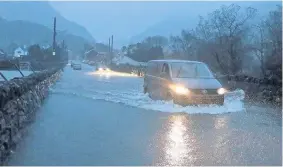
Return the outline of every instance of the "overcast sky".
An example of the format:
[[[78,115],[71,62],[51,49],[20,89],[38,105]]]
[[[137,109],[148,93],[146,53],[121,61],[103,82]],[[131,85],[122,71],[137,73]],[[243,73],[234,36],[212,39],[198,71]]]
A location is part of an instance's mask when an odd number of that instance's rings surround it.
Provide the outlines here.
[[[204,15],[218,8],[223,4],[230,4],[233,2],[215,2],[217,1],[209,2],[163,2],[114,2],[50,2],[54,8],[69,20],[74,21],[86,27],[97,41],[107,42],[107,38],[112,34],[117,38],[124,39],[128,39],[133,36],[142,32],[151,26],[165,20],[176,19],[182,17]],[[267,8],[275,5],[268,2],[262,2],[255,7],[263,8]],[[244,6],[254,5],[257,2],[237,2]]]

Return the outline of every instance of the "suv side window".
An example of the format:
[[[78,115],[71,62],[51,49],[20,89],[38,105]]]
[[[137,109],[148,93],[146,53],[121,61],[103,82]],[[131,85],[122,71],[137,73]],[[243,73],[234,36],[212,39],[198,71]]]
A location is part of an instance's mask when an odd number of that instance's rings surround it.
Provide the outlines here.
[[[169,75],[169,69],[168,64],[164,63],[163,65],[162,72],[164,72]]]
[[[162,72],[165,72],[168,77],[170,76],[169,73],[169,67],[167,63],[164,63],[162,68]]]

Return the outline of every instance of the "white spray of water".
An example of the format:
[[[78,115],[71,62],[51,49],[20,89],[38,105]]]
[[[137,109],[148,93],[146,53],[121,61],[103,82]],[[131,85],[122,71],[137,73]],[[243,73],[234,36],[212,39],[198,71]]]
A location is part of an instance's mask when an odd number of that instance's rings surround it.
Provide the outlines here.
[[[222,113],[237,112],[241,112],[245,111],[243,100],[245,96],[244,90],[238,90],[225,94],[224,106],[214,105],[207,105],[189,106],[183,107],[175,104],[171,101],[167,101],[155,100],[150,99],[147,94],[142,94],[142,86],[143,80],[139,78],[125,77],[103,77],[88,75],[81,75],[73,78],[74,73],[70,71],[65,76],[61,82],[62,83],[57,84],[57,88],[53,89],[52,92],[56,93],[60,93],[99,100],[103,100],[116,103],[120,103],[126,105],[134,107],[142,108],[148,110],[152,110],[164,112],[183,112],[192,114],[201,113],[217,114]]]

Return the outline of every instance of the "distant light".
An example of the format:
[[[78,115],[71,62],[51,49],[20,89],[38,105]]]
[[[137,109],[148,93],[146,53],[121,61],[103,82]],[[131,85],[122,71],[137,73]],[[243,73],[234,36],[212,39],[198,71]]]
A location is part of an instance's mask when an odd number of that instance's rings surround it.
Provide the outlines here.
[[[53,56],[57,55],[55,54],[57,53],[53,52]]]
[[[102,71],[89,72],[86,74],[91,75],[93,75],[106,76],[107,78],[113,76],[129,77],[137,77],[137,75],[135,74],[133,74],[118,72],[113,71],[109,70],[111,71],[106,71],[102,70]]]

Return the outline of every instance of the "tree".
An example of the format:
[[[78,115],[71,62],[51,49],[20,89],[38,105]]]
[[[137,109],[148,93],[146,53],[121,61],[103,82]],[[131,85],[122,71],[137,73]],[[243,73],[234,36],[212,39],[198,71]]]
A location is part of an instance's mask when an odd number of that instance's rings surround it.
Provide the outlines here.
[[[36,60],[39,61],[43,60],[44,56],[44,55],[39,45],[37,44],[33,45],[32,45],[28,48],[28,52],[31,57]]]
[[[253,37],[252,48],[254,53],[258,60],[261,72],[261,77],[266,77],[272,75],[267,73],[273,73],[277,70],[277,75],[281,78],[282,65],[281,60],[282,62],[282,36],[281,38],[282,32],[282,6],[278,6],[276,10],[270,12],[267,18],[261,20],[259,24],[254,25],[253,33],[254,31]]]
[[[131,44],[127,47],[125,47],[127,51],[126,55],[134,60],[142,62],[146,62],[150,60],[158,59],[162,59],[164,58],[163,49],[160,45],[162,44],[154,42],[153,41],[151,37],[149,37],[147,38],[141,42],[139,42],[135,44]]]
[[[266,75],[266,62],[268,46],[268,41],[265,26],[264,20],[262,20],[259,24],[255,25],[253,37],[254,38],[253,43],[252,49],[257,59],[258,59],[261,72],[261,75],[264,76]]]
[[[174,53],[178,55],[179,57],[183,57],[185,59],[191,60],[195,60],[197,59],[196,50],[196,43],[197,43],[195,35],[193,31],[182,30],[180,36],[171,36],[170,40],[171,44],[170,46]]]
[[[282,6],[277,6],[276,10],[270,12],[268,17],[265,22],[265,25],[267,29],[269,45],[268,44],[269,49],[268,58],[267,56],[266,65],[267,69],[270,71],[271,75],[274,75],[282,80]]]
[[[252,8],[247,8],[245,12],[242,13],[238,5],[233,4],[229,6],[224,6],[208,15],[208,19],[205,20],[201,17],[198,25],[196,31],[199,40],[203,43],[205,43],[206,49],[208,49],[211,55],[213,55],[215,59],[223,73],[236,74],[242,70],[242,58],[247,55],[247,49],[249,49],[245,47],[246,42],[246,38],[249,32],[249,21],[251,21],[256,14],[256,10]]]
[[[124,45],[121,49],[121,50],[124,54],[127,50],[127,47],[125,46]]]

